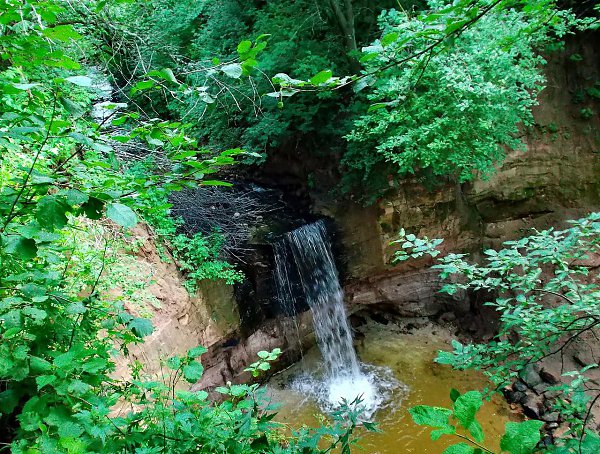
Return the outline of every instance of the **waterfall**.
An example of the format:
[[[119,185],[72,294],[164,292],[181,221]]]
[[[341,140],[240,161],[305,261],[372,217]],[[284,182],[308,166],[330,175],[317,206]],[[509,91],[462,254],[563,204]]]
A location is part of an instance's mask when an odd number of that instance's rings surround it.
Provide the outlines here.
[[[294,261],[295,267],[306,298],[313,314],[313,321],[318,344],[322,354],[328,374],[332,377],[339,378],[346,376],[358,376],[360,371],[357,357],[352,344],[352,339],[343,302],[343,292],[340,286],[338,275],[324,223],[320,221],[304,226],[286,234],[284,240],[274,246],[278,288],[281,293],[281,300],[289,304],[295,304],[296,296],[291,283],[289,265],[291,257]]]
[[[300,298],[304,298],[311,309],[317,342],[323,358],[325,369],[325,374],[321,381],[316,382],[314,377],[304,378],[296,383],[296,388],[303,393],[314,396],[326,411],[336,408],[344,398],[349,402],[360,396],[364,412],[369,418],[385,399],[385,393],[374,371],[382,369],[360,364],[353,346],[351,332],[343,301],[343,293],[325,225],[322,220],[302,227],[285,234],[282,239],[273,245],[275,257],[275,278],[278,298],[284,315],[293,315],[298,312]]]

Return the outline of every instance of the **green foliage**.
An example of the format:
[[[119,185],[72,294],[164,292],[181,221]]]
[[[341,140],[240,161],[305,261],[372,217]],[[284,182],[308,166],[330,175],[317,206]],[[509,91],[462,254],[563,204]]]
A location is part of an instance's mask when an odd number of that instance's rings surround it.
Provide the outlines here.
[[[414,174],[427,182],[466,181],[478,175],[487,177],[503,159],[506,150],[524,148],[518,136],[519,128],[532,123],[531,109],[544,83],[542,66],[545,62],[538,52],[560,46],[559,40],[574,27],[591,28],[597,20],[589,18],[577,20],[573,14],[548,0],[446,1],[431,0],[425,10],[416,14],[408,9],[384,10],[380,15],[380,38],[363,48],[359,60],[363,67],[361,74],[341,77],[322,70],[320,77],[299,79],[280,73],[272,81],[281,88],[276,92],[282,101],[298,93],[340,91],[352,84],[355,92],[348,112],[354,128],[345,135],[346,126],[338,132],[350,141],[342,157],[342,189],[369,203],[394,188],[398,180]]]
[[[449,254],[438,259],[434,268],[438,270],[441,277],[449,281],[441,290],[449,294],[467,290],[484,291],[489,296],[485,305],[492,307],[498,312],[500,319],[499,332],[488,344],[462,344],[454,340],[452,352],[440,352],[436,361],[460,369],[475,369],[484,371],[499,388],[514,379],[527,366],[554,354],[558,354],[583,335],[597,328],[600,324],[599,287],[593,278],[598,278],[585,263],[600,250],[600,214],[594,213],[585,218],[571,222],[572,228],[560,231],[552,229],[538,232],[520,240],[505,242],[501,250],[486,250],[484,264],[467,262],[465,254]],[[562,375],[571,379],[552,388],[558,394],[555,407],[569,424],[573,435],[583,440],[597,438],[586,426],[591,396],[587,393],[590,370],[596,368],[597,364],[591,364],[580,370],[565,370]],[[404,259],[407,254],[419,256],[429,253],[435,247],[430,240],[428,245],[419,245],[418,252],[414,241],[405,243],[407,251],[398,252],[399,259]],[[562,443],[572,447],[567,437]]]
[[[330,72],[349,74],[358,70],[356,49],[348,43],[346,34],[341,28],[333,8],[339,0],[316,3],[308,0],[286,2],[279,0],[266,2],[225,0],[221,2],[198,1],[188,4],[184,2],[155,0],[142,5],[137,2],[114,11],[122,24],[135,24],[136,34],[142,38],[136,43],[141,55],[127,55],[128,60],[143,61],[137,65],[130,63],[126,67],[150,66],[154,69],[177,66],[175,77],[187,88],[167,102],[149,94],[139,102],[146,107],[150,97],[152,108],[172,113],[179,117],[194,118],[196,123],[195,134],[211,147],[241,147],[246,150],[245,161],[252,162],[264,160],[268,153],[290,149],[302,141],[302,148],[319,156],[334,156],[345,148],[341,136],[348,132],[351,95],[347,93],[324,90],[317,94],[297,92],[291,98],[289,92],[276,91],[273,83],[280,74],[293,74],[292,80],[316,78],[316,82]],[[357,43],[367,43],[371,39],[377,16],[382,9],[396,5],[396,1],[388,0],[375,4],[365,0],[352,0],[354,12],[351,18]],[[407,9],[419,1],[404,1]],[[127,74],[120,66],[114,72]]]
[[[210,235],[205,235],[201,233],[197,233],[191,238],[182,234],[174,236],[171,241],[174,256],[180,269],[186,272],[188,280],[185,284],[190,292],[195,292],[198,281],[209,279],[213,280],[222,279],[228,284],[242,281],[244,276],[241,272],[236,270],[228,263],[219,259],[224,240],[224,237],[217,232],[215,232]]]
[[[251,373],[253,377],[257,377],[261,375],[261,373],[270,370],[271,367],[270,362],[274,361],[278,358],[281,353],[281,349],[277,348],[270,352],[262,351],[258,352],[259,361],[253,363],[249,365],[250,366],[244,370]]]
[[[585,107],[587,108],[582,108],[580,111],[580,115],[583,120],[587,120],[591,119],[594,115],[594,111],[590,108]]]
[[[176,223],[168,224],[168,192],[201,184],[218,184],[204,177],[233,162],[239,151],[207,152],[188,133],[190,124],[147,116],[133,110],[114,110],[108,121],[118,128],[114,134],[88,118],[94,86],[92,71],[83,65],[107,50],[83,53],[97,44],[81,17],[90,21],[94,32],[108,28],[118,37],[119,28],[105,22],[97,11],[121,7],[122,2],[61,2],[32,0],[27,2],[0,1],[0,45],[2,56],[0,84],[2,107],[0,119],[0,436],[4,448],[14,453],[198,453],[232,452],[245,453],[320,452],[318,441],[329,440],[331,447],[351,441],[357,417],[355,409],[346,406],[331,426],[300,432],[283,444],[269,404],[261,400],[258,385],[232,385],[222,403],[210,402],[206,392],[177,391],[177,384],[182,378],[190,384],[200,379],[204,368],[198,358],[206,349],[192,349],[186,356],[168,359],[164,364],[165,380],[158,382],[145,379],[142,365],[133,364],[127,382],[114,376],[114,358],[152,332],[151,321],[123,308],[144,300],[135,286],[122,288],[123,296],[107,296],[106,291],[124,283],[115,253],[125,242],[110,240],[110,236],[126,239],[140,216],[155,220],[168,234],[173,234]],[[139,143],[160,157],[160,171],[133,169],[126,172],[112,149],[113,143]],[[149,89],[148,79],[157,89],[177,83],[176,75],[166,70],[132,79],[132,85],[142,92]],[[194,248],[182,243],[181,252],[194,267],[208,254],[215,254],[217,240],[207,243],[193,238]],[[272,361],[277,352],[262,357],[256,369],[264,370],[263,361]],[[79,7],[84,7],[85,16],[77,16]],[[204,275],[232,272],[221,269]]]
[[[401,247],[394,255],[393,259],[394,263],[405,261],[411,258],[418,258],[426,254],[433,258],[439,255],[440,251],[436,249],[443,241],[442,239],[436,239],[430,240],[428,237],[418,238],[413,234],[407,234],[405,230],[401,229],[398,234],[399,239],[391,241],[390,245],[400,245]],[[405,251],[410,249],[410,253]]]
[[[342,159],[342,191],[363,190],[355,196],[369,202],[385,193],[398,179],[414,174],[424,179],[468,181],[476,174],[489,175],[508,149],[520,149],[519,126],[532,124],[531,109],[544,82],[541,67],[545,60],[537,53],[554,44],[575,24],[593,24],[592,19],[579,21],[549,0],[456,1],[402,2],[398,11],[384,8],[398,7],[397,2],[370,3],[359,0],[343,2],[347,13],[341,13],[339,0],[317,3],[305,0],[293,2],[239,2],[228,0],[216,3],[204,1],[191,3],[152,1],[143,6],[137,3],[115,9],[124,24],[134,23],[141,39],[135,42],[138,55],[126,54],[120,60],[139,61],[127,68],[151,67],[154,76],[133,87],[134,91],[149,91],[138,102],[183,118],[196,118],[194,133],[210,146],[245,147],[247,163],[264,160],[269,153],[301,148],[305,153]],[[149,90],[160,82],[172,86],[167,97],[160,99]],[[178,65],[177,71],[164,75],[164,67]],[[128,71],[118,68],[126,80]],[[354,83],[354,94],[346,88]],[[375,31],[378,15],[380,31]]]
[[[595,99],[600,99],[600,81],[597,81],[594,85],[586,90],[587,94],[591,97]]]
[[[444,33],[450,33],[464,26],[469,17],[475,17],[481,10],[475,7],[464,19],[447,12],[450,7],[444,2],[431,2],[433,13],[424,17],[413,18],[405,13],[391,10],[380,16],[381,38],[363,51],[362,59],[371,88],[367,96],[371,104],[366,113],[354,122],[354,129],[347,137],[350,143],[344,162],[350,172],[348,178],[358,174],[366,187],[376,182],[376,173],[383,171],[394,177],[415,174],[427,174],[439,178],[447,176],[456,181],[471,180],[477,172],[485,176],[493,171],[495,164],[502,161],[506,149],[524,148],[517,134],[519,125],[532,125],[531,107],[536,104],[536,98],[545,81],[541,71],[544,59],[534,51],[547,41],[548,28],[543,27],[532,33],[532,23],[540,19],[514,9],[496,10],[482,17],[456,37],[446,49],[430,48],[432,42]],[[390,62],[407,60],[410,55],[420,55],[404,63],[389,67]],[[387,187],[386,180],[381,185]]]
[[[422,405],[408,409],[415,424],[436,428],[431,433],[432,440],[436,440],[445,435],[454,436],[467,442],[460,442],[451,446],[445,450],[443,454],[470,454],[495,453],[492,449],[487,448],[483,445],[485,438],[481,425],[476,418],[477,414],[483,403],[482,395],[477,391],[470,391],[462,395],[453,389],[451,396],[453,403],[452,409]],[[541,438],[540,430],[543,425],[542,421],[525,421],[523,422],[507,422],[504,434],[501,439],[501,451],[511,454],[533,454]]]

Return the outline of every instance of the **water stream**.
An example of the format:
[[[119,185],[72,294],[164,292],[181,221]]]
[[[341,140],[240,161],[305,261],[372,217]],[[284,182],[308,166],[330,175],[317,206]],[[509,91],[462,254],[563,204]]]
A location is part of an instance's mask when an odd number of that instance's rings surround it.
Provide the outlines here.
[[[291,385],[300,392],[313,396],[325,411],[329,411],[337,407],[343,399],[351,403],[355,398],[360,397],[364,418],[371,418],[377,409],[383,405],[390,389],[398,385],[386,368],[365,365],[360,363],[353,346],[351,331],[343,301],[343,294],[325,225],[322,220],[302,227],[285,234],[283,238],[274,245],[275,259],[275,277],[279,299],[283,306],[283,312],[293,316],[300,295],[305,298],[313,314],[313,321],[318,345],[322,355],[324,371],[320,374],[315,372],[300,374]]]

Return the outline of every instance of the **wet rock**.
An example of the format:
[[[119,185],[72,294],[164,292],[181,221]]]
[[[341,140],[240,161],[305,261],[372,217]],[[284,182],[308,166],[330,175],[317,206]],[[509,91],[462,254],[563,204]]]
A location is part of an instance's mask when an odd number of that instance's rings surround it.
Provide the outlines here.
[[[542,379],[539,374],[539,366],[532,364],[528,364],[519,374],[520,378],[531,388],[533,388],[537,385],[542,384]]]
[[[554,443],[553,438],[551,435],[546,435],[540,442],[538,445],[538,447],[543,448],[550,448],[552,447]]]
[[[541,369],[539,373],[541,379],[545,382],[549,384],[555,384],[559,383],[559,378],[554,374],[545,369]]]
[[[554,399],[558,397],[561,394],[560,391],[551,389],[546,389],[544,392],[544,397],[547,399]]]
[[[546,428],[549,430],[554,430],[559,427],[559,424],[556,422],[551,422],[546,425]]]
[[[513,384],[513,389],[517,391],[524,392],[526,392],[528,389],[527,385],[521,381],[518,381]]]
[[[591,364],[595,364],[596,360],[593,354],[594,353],[590,351],[586,350],[577,351],[573,356],[574,361],[582,367],[585,367]]]
[[[532,393],[526,396],[522,403],[523,407],[524,414],[528,417],[534,419],[540,419],[540,417],[543,412],[543,398]]]
[[[560,416],[558,412],[554,411],[553,412],[547,413],[544,414],[541,419],[544,421],[551,423],[557,423],[559,419]],[[558,428],[558,423],[557,426]]]
[[[545,394],[544,396],[542,396],[544,399],[544,406],[546,410],[546,412],[550,412],[554,411],[555,404],[554,400],[546,398]]]
[[[524,399],[526,395],[524,392],[510,390],[505,392],[505,396],[506,400],[510,403],[521,403]]]

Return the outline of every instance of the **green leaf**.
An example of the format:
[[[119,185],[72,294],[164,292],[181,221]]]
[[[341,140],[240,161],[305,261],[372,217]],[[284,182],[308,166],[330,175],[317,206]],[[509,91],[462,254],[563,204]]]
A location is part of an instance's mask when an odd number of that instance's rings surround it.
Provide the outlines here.
[[[465,19],[458,21],[447,25],[445,31],[446,34],[451,34],[462,28],[467,22],[468,24],[468,19]]]
[[[454,403],[454,414],[461,426],[468,430],[475,419],[476,414],[482,406],[483,402],[481,393],[477,391],[471,391],[459,396]]]
[[[248,40],[244,40],[238,44],[237,49],[238,54],[242,55],[248,52],[252,47],[252,42]]]
[[[505,433],[501,439],[501,450],[510,452],[512,454],[532,454],[534,451],[541,438],[540,430],[544,423],[542,421],[532,420],[521,422],[508,422],[505,426]]]
[[[58,433],[60,437],[69,438],[76,438],[80,436],[83,432],[83,428],[78,424],[71,422],[64,422],[59,425],[58,429]]]
[[[444,449],[443,454],[474,454],[474,448],[471,446],[465,443],[458,443],[460,444],[453,445],[449,447],[445,450]]]
[[[8,415],[8,414],[12,413],[15,408],[19,403],[20,399],[19,398],[19,394],[13,389],[9,389],[0,393],[0,415],[4,414]]]
[[[168,68],[164,68],[159,71],[150,71],[148,74],[149,77],[157,77],[167,81],[175,83],[179,83],[176,78],[172,69]]]
[[[183,368],[184,377],[188,382],[193,383],[197,382],[202,376],[204,369],[201,363],[196,361],[192,361],[192,362]]]
[[[66,309],[66,312],[71,315],[84,314],[87,310],[87,309],[84,304],[80,301],[76,301],[68,305]]]
[[[423,405],[419,405],[409,409],[409,413],[410,413],[414,422],[419,425],[426,425],[434,427],[441,427],[445,428],[452,425],[449,424],[449,418],[452,414],[452,411],[448,409],[440,407],[435,407]]]
[[[83,115],[84,111],[81,107],[70,99],[63,96],[59,100],[62,105],[68,113],[70,113],[72,117],[76,118],[76,119],[81,117]]]
[[[219,186],[230,187],[233,185],[232,184],[227,182],[216,180],[202,180],[201,183],[204,186]]]
[[[38,249],[34,240],[20,236],[18,237],[11,237],[6,246],[5,250],[8,254],[15,255],[20,258],[24,260],[30,260],[36,257]]]
[[[67,352],[60,355],[55,358],[53,362],[54,366],[55,366],[60,369],[64,369],[69,367],[73,365],[73,360],[75,357],[75,352],[71,351],[67,351]]]
[[[475,420],[471,424],[468,429],[473,439],[479,443],[481,443],[485,440],[485,436],[484,435],[483,430],[479,422]]]
[[[438,440],[441,436],[446,435],[453,435],[456,433],[456,429],[454,426],[450,425],[449,426],[437,429],[432,431],[430,435],[431,439],[434,441]]]
[[[137,336],[141,338],[150,335],[154,329],[151,320],[143,318],[134,317],[129,321],[127,325],[129,329],[131,329],[133,333]]]
[[[166,80],[170,82],[177,83],[178,83],[173,71],[169,68],[163,68],[161,71],[161,72]]]
[[[155,84],[155,82],[151,80],[146,80],[148,81],[143,81],[137,82],[132,90],[133,94],[134,93],[138,91],[141,91],[153,88]]]
[[[241,65],[237,63],[233,63],[233,64],[224,65],[221,69],[221,71],[229,77],[236,79],[238,79],[242,76],[243,72],[243,70]]]
[[[369,108],[367,110],[368,113],[384,108],[388,106],[388,103],[376,103],[369,106]]]
[[[582,443],[581,444],[581,454],[597,454],[600,450],[600,437],[598,434],[591,431],[586,431],[586,433]],[[578,445],[580,443],[577,441]],[[579,446],[576,447],[579,448]]]
[[[73,205],[81,205],[89,200],[89,196],[81,191],[74,189],[69,189],[61,193],[65,198],[68,204]]]
[[[46,372],[48,372],[52,367],[51,363],[42,358],[34,356],[30,356],[29,359],[31,372],[36,374]]]
[[[31,88],[35,88],[36,86],[40,86],[40,84],[38,83],[13,83],[12,86],[20,90],[27,91],[25,90],[30,90]]]
[[[399,36],[397,32],[393,32],[386,34],[381,40],[381,45],[385,47],[394,42],[398,39]]]
[[[457,398],[461,395],[459,391],[454,388],[452,388],[450,392],[450,400],[451,398],[452,402],[456,402]]]
[[[326,82],[331,79],[332,75],[333,74],[331,70],[325,70],[318,73],[309,80],[311,84],[315,85],[319,85]]]
[[[82,367],[83,372],[84,371],[92,374],[96,374],[102,371],[107,369],[109,366],[109,362],[105,358],[97,357],[90,360],[86,360]]]
[[[52,231],[58,228],[59,229],[67,225],[68,220],[66,214],[70,209],[70,207],[61,196],[49,195],[41,198],[38,202],[36,208],[36,219],[42,228]]]
[[[119,225],[126,228],[133,228],[137,224],[138,220],[136,214],[128,206],[118,203],[112,203],[107,206],[106,214],[108,218],[109,218]]]
[[[26,316],[32,320],[34,324],[38,324],[38,325],[42,323],[44,319],[46,319],[48,315],[46,311],[35,307],[27,307],[22,310],[22,315]]]
[[[172,370],[178,370],[181,366],[181,358],[179,357],[170,357],[166,362],[167,366]]]
[[[68,437],[64,437],[60,439],[60,445],[67,450],[68,454],[85,454],[89,452],[87,444],[81,439],[74,438]]]
[[[42,389],[44,387],[56,381],[57,377],[54,375],[41,375],[37,377],[36,378],[36,382],[38,391]]]
[[[188,351],[188,358],[195,358],[200,356],[208,351],[205,347],[201,346],[200,346],[193,348]]]
[[[67,389],[69,393],[77,396],[81,396],[89,392],[92,387],[88,384],[84,382],[81,380],[72,380],[69,384],[68,388]]]
[[[46,28],[42,31],[43,35],[50,39],[66,42],[73,40],[77,40],[82,38],[82,36],[74,30],[72,25],[57,25],[57,26]]]

